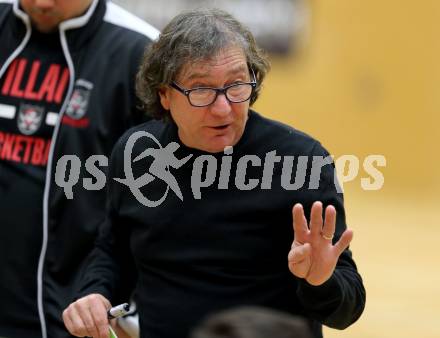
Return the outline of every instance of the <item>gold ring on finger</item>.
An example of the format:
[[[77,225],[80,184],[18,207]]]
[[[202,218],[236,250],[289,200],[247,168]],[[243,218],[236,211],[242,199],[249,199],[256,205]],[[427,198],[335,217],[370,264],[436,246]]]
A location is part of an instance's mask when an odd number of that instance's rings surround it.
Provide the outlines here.
[[[323,232],[321,232],[321,236],[325,239],[328,240],[332,240],[334,236],[334,235],[329,236],[327,235]]]

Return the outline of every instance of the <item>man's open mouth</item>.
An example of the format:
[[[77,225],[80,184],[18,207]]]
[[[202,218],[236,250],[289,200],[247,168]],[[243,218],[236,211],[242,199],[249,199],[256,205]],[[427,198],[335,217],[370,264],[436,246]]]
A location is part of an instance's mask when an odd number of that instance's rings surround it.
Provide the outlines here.
[[[229,125],[230,124],[226,124],[224,125],[213,127],[212,128],[216,130],[222,130],[226,129]]]

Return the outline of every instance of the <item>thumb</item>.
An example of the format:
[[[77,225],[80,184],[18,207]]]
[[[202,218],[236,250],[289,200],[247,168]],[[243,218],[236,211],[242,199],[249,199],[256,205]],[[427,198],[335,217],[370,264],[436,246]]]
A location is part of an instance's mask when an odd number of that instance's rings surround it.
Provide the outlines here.
[[[292,274],[299,278],[304,278],[308,275],[311,265],[311,245],[308,243],[300,246],[295,247],[289,252],[288,259],[288,267]]]

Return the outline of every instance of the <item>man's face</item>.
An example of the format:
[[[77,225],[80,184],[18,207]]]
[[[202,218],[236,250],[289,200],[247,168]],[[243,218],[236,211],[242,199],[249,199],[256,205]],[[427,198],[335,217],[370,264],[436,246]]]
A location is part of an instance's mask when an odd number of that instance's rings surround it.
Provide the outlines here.
[[[238,103],[230,103],[223,94],[219,94],[216,99],[211,105],[204,107],[194,107],[188,101],[187,97],[177,90],[167,86],[160,91],[160,95],[162,106],[169,111],[178,128],[179,138],[186,146],[212,153],[222,152],[226,146],[234,146],[242,137],[248,117],[249,101]],[[211,59],[186,65],[175,80],[179,85],[186,89],[198,87],[210,87],[219,88],[239,82],[251,82],[245,56],[241,48],[229,47]]]
[[[20,0],[21,5],[25,12],[30,16],[33,26],[38,30],[44,33],[47,33],[56,30],[59,24],[63,21],[80,15],[86,11],[92,0]]]

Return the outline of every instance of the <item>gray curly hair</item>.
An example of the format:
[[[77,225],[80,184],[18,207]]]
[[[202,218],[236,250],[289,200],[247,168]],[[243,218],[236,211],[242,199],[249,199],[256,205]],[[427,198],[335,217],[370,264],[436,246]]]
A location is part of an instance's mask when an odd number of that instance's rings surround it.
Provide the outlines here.
[[[268,60],[265,54],[257,45],[251,32],[227,12],[217,9],[198,9],[184,12],[173,18],[160,34],[159,39],[150,45],[145,52],[136,79],[136,92],[141,104],[141,109],[154,118],[161,119],[170,117],[169,111],[165,110],[160,103],[159,90],[173,81],[186,64],[209,59],[217,55],[222,50],[228,47],[237,46],[241,48],[246,56],[248,67],[254,71],[257,81],[257,85],[250,99],[251,106],[259,96],[262,82],[270,67]]]

